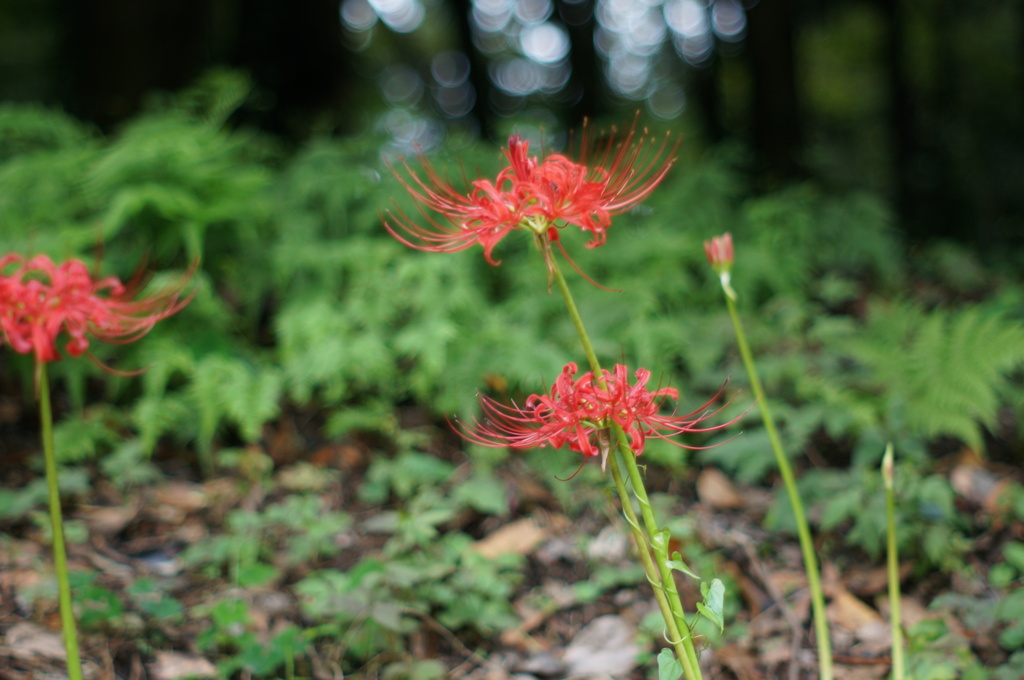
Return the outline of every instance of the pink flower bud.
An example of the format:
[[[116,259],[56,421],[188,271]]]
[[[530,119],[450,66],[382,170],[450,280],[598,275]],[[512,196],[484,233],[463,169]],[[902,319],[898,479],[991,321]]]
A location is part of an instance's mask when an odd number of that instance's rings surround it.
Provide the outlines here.
[[[734,255],[733,244],[731,234],[727,232],[721,236],[715,237],[709,241],[705,241],[704,246],[708,260],[711,265],[719,274],[730,271],[733,263]]]

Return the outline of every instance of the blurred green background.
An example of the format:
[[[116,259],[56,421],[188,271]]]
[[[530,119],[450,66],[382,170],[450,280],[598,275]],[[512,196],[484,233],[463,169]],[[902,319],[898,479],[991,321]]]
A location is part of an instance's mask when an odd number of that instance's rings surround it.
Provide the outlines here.
[[[714,145],[738,142],[746,152],[741,166],[763,191],[791,179],[814,178],[827,188],[875,191],[894,208],[895,226],[917,242],[937,235],[972,242],[992,251],[1020,244],[1024,228],[1024,6],[1011,0],[964,3],[951,0],[375,0],[276,2],[272,0],[194,0],[171,3],[138,3],[131,0],[15,0],[0,7],[0,100],[51,103],[107,132],[120,128],[160,91],[180,90],[213,67],[229,67],[250,74],[255,89],[231,119],[297,141],[324,134],[381,135],[399,148],[444,146],[453,130],[500,141],[510,129],[543,126],[550,141],[586,117],[622,124],[636,109],[685,133],[687,153]]]
[[[124,278],[143,260],[154,270],[180,270],[201,258],[202,291],[192,305],[140,344],[96,350],[105,358],[151,369],[138,380],[112,379],[84,361],[58,364],[70,408],[84,423],[78,450],[147,457],[167,436],[194,449],[207,474],[217,449],[266,440],[265,427],[304,412],[317,413],[308,435],[317,440],[368,430],[395,434],[410,407],[429,420],[474,413],[477,389],[511,397],[534,391],[579,354],[574,334],[522,239],[507,238],[499,249],[502,267],[488,267],[476,251],[446,256],[412,252],[386,235],[381,211],[412,206],[383,160],[422,150],[449,177],[496,174],[505,135],[514,130],[550,148],[561,148],[586,117],[597,131],[627,124],[638,112],[643,124],[683,136],[679,163],[648,202],[615,222],[612,247],[585,251],[573,233],[566,240],[583,270],[620,295],[583,285],[578,292],[603,360],[647,366],[663,381],[708,397],[728,375],[742,375],[700,242],[730,229],[737,239],[736,285],[748,310],[770,388],[791,409],[784,427],[797,451],[817,442],[826,463],[874,462],[888,437],[924,457],[940,436],[1019,457],[1019,433],[1006,414],[1019,412],[1022,399],[1010,373],[1024,353],[1020,332],[1024,62],[1022,3],[876,2],[565,0],[346,0],[342,2],[190,2],[168,5],[108,0],[91,3],[15,2],[0,8],[0,222],[4,250],[83,257]],[[769,468],[756,429],[714,457],[753,479]],[[27,404],[30,363],[13,356],[5,378]],[[127,407],[91,413],[85,406],[101,400]],[[111,432],[126,430],[135,436],[113,448]]]

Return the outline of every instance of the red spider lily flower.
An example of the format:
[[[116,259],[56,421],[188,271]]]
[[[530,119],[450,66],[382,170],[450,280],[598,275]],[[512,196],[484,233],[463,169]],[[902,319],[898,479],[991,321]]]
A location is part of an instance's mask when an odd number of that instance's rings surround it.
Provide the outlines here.
[[[650,140],[644,132],[638,136],[634,126],[622,141],[616,142],[613,135],[597,150],[595,163],[586,163],[586,132],[583,141],[584,155],[578,163],[563,155],[551,154],[542,161],[529,155],[529,143],[516,135],[511,136],[504,152],[509,164],[494,180],[475,180],[469,194],[462,194],[437,172],[422,154],[419,158],[425,177],[403,162],[408,179],[392,168],[396,175],[415,200],[426,226],[422,226],[402,212],[389,212],[384,224],[390,233],[405,245],[429,252],[457,252],[480,243],[489,264],[499,264],[493,257],[493,249],[512,230],[527,230],[556,242],[558,228],[574,224],[592,236],[588,248],[604,244],[612,216],[627,211],[642,202],[664,178],[675,160],[666,138],[660,145]]]
[[[0,329],[3,339],[14,351],[25,354],[34,352],[37,362],[52,362],[61,359],[57,346],[58,335],[65,332],[69,338],[64,348],[73,357],[86,353],[91,339],[111,343],[130,343],[148,333],[157,322],[177,312],[191,301],[192,295],[182,296],[183,289],[193,272],[186,275],[180,285],[147,298],[135,299],[140,281],[126,286],[113,276],[94,281],[84,263],[78,260],[70,260],[58,266],[47,256],[41,255],[28,259],[13,253],[0,259]],[[4,273],[13,264],[21,264],[11,274]]]
[[[694,412],[684,415],[658,413],[665,398],[678,399],[678,391],[672,388],[650,390],[646,387],[651,375],[647,369],[638,369],[634,374],[636,381],[631,386],[626,366],[619,364],[610,372],[604,369],[599,380],[590,371],[575,379],[577,364],[569,363],[564,368],[548,395],[530,395],[522,407],[504,405],[486,397],[480,397],[485,420],[475,422],[460,433],[468,440],[484,446],[519,448],[546,447],[559,448],[567,444],[571,450],[590,456],[601,455],[603,470],[611,441],[609,431],[614,423],[623,429],[634,455],[641,456],[647,437],[664,439],[683,448],[699,448],[673,441],[671,437],[688,432],[709,432],[731,425],[735,420],[719,425],[700,427],[704,421],[720,412],[721,408],[709,410],[719,394]]]

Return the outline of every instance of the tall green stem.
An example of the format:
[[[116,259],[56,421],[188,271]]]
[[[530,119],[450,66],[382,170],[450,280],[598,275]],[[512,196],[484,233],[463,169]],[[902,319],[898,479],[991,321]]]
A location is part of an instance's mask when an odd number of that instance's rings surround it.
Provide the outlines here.
[[[818,564],[809,527],[791,466],[781,444],[780,438],[751,353],[733,297],[726,292],[725,297],[738,344],[750,383],[759,407],[789,498],[796,521],[797,529],[811,596],[818,651],[820,680],[833,680],[833,664],[828,624]]]
[[[615,425],[614,430],[618,439],[620,453],[625,462],[630,481],[639,505],[647,534],[651,538],[663,582],[669,596],[679,627],[686,630],[686,636],[683,641],[687,656],[694,666],[698,666],[698,657],[686,621],[680,597],[670,565],[669,548],[669,538],[667,529],[659,529],[643,481],[635,456],[630,448],[625,434],[621,427]]]
[[[684,676],[689,680],[696,680],[701,677],[699,665],[693,657],[692,639],[684,619],[680,627],[678,614],[674,609],[665,587],[661,571],[654,563],[644,532],[641,528],[632,506],[632,501],[619,468],[619,457],[625,460],[633,456],[624,454],[620,450],[619,455],[611,460],[612,477],[648,579],[651,584],[660,610],[665,621],[668,640],[675,650],[683,668]],[[668,581],[674,590],[674,580]]]
[[[670,565],[667,531],[659,531],[636,461],[625,434],[620,426],[614,425],[612,429],[618,453],[624,463],[643,517],[644,531],[640,529],[629,495],[615,459],[611,461],[612,475],[635,541],[665,620],[667,629],[687,680],[697,680],[702,678],[699,661]],[[549,243],[542,243],[542,249],[548,268],[560,291],[578,334],[593,373],[600,381],[603,373],[575,301],[551,251]],[[649,555],[653,547],[654,559]]]
[[[588,335],[583,321],[567,283],[559,268],[548,243],[543,250],[548,267],[556,282],[579,337],[592,372],[597,377],[602,375],[601,367]]]
[[[892,676],[894,680],[904,680],[905,672],[901,612],[901,600],[897,542],[895,518],[894,475],[893,446],[889,442],[883,458],[882,469],[886,500],[887,534],[887,558],[888,590],[890,606],[890,617],[892,648]]]
[[[40,415],[52,532],[53,550],[58,585],[59,607],[67,660],[68,680],[82,680],[82,671],[79,653],[75,621],[73,612],[62,519],[56,458],[53,437],[52,414],[48,381],[45,362],[39,362],[37,369],[37,387],[39,395]]]

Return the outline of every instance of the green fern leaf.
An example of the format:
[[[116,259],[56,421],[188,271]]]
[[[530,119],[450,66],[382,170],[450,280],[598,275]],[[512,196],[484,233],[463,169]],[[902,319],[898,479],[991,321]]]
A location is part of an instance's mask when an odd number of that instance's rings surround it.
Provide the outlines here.
[[[870,369],[875,389],[882,395],[890,427],[904,427],[913,435],[958,437],[977,451],[982,447],[982,426],[992,426],[1007,386],[1007,372],[1024,361],[1024,331],[1018,323],[980,307],[958,310],[937,310],[926,313],[915,305],[900,304],[887,311],[874,310],[863,335],[847,345],[855,359]]]

